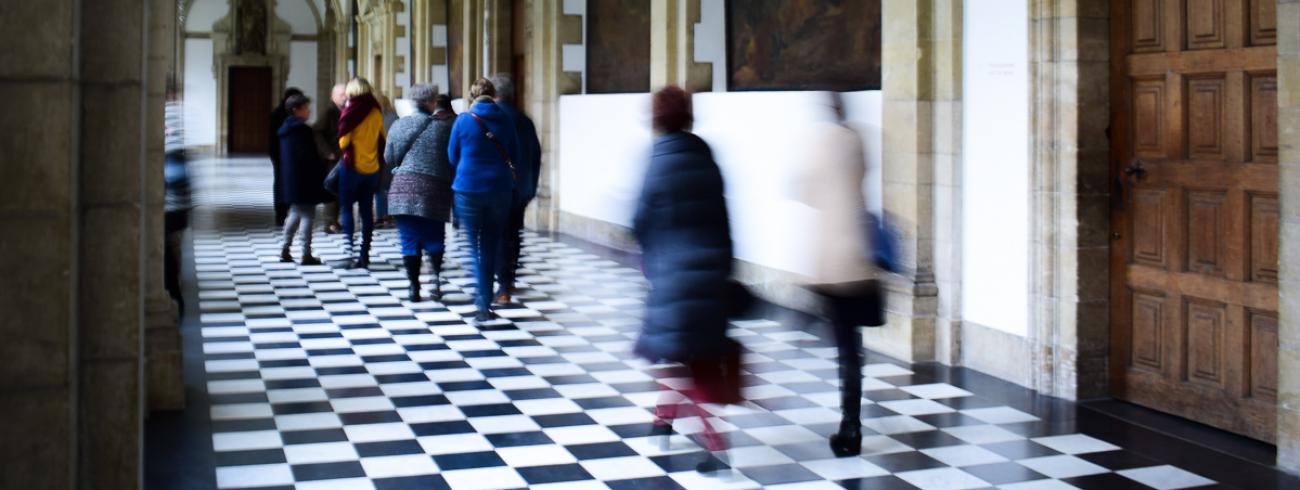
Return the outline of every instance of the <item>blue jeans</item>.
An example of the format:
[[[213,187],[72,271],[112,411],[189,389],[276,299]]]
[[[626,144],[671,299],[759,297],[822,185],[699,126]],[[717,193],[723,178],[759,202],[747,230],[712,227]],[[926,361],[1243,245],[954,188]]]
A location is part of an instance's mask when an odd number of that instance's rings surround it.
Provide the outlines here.
[[[339,187],[340,215],[343,231],[350,247],[354,244],[355,220],[353,214],[353,204],[358,205],[363,234],[362,251],[368,253],[372,239],[374,226],[373,218],[374,212],[374,197],[379,185],[379,173],[362,174],[345,166],[340,171]]]
[[[388,207],[387,192],[377,192],[375,195],[376,208],[375,209],[377,216],[382,219],[388,216]]]
[[[395,216],[400,238],[402,256],[419,256],[422,250],[430,254],[445,250],[445,222],[435,220],[418,216],[406,215]]]
[[[512,201],[512,192],[465,193],[455,192],[455,210],[469,243],[470,254],[475,270],[477,293],[476,305],[481,313],[486,313],[489,309],[492,299],[494,278],[507,217]]]

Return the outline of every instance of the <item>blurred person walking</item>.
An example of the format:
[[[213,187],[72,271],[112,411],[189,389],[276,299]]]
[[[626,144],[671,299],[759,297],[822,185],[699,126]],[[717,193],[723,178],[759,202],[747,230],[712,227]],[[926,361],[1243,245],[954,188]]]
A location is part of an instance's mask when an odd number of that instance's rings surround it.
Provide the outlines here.
[[[732,245],[722,175],[707,143],[689,131],[693,119],[688,92],[671,85],[655,93],[652,99],[652,125],[657,134],[633,222],[633,231],[642,250],[643,270],[650,284],[642,332],[635,344],[635,352],[651,362],[670,361],[686,366],[694,385],[682,393],[687,399],[679,404],[673,393],[666,390],[657,409],[652,434],[668,438],[675,417],[699,415],[704,429],[704,443],[710,452],[726,451],[726,442],[708,421],[710,415],[698,405],[702,403],[730,404],[740,402],[739,345],[727,337],[732,265]],[[705,474],[719,469],[717,459],[711,455],[696,468]]]
[[[285,104],[291,115],[285,120],[278,133],[281,153],[281,195],[290,210],[283,227],[284,239],[280,257],[280,262],[293,263],[291,248],[295,233],[301,230],[302,254],[301,265],[320,265],[320,261],[312,255],[311,244],[316,205],[328,199],[322,183],[326,175],[326,169],[319,158],[313,130],[306,123],[311,114],[311,99],[301,95],[290,96]]]
[[[445,247],[446,225],[450,218],[453,195],[452,186],[453,171],[448,160],[448,145],[456,116],[446,95],[437,95],[437,89],[428,85],[411,86],[409,96],[416,105],[417,113],[401,118],[393,125],[385,150],[385,161],[394,165],[391,188],[388,192],[389,209],[395,218],[398,227],[403,258],[409,284],[409,297],[411,302],[420,302],[422,298],[419,280],[422,264],[421,251],[428,254],[433,272],[432,298],[441,299],[441,277]]]
[[[338,128],[339,146],[343,155],[343,164],[339,173],[339,197],[342,226],[348,245],[347,255],[352,255],[355,248],[354,235],[357,221],[353,216],[353,206],[356,205],[362,229],[362,242],[359,254],[351,266],[368,269],[374,226],[374,196],[379,187],[380,171],[384,165],[382,152],[385,145],[386,133],[383,123],[382,110],[369,82],[363,78],[355,78],[346,85],[347,102],[341,114]]]
[[[534,123],[516,104],[516,94],[512,77],[507,74],[497,74],[490,79],[496,89],[495,101],[513,122],[518,144],[519,160],[515,162],[517,178],[503,236],[502,253],[498,263],[497,276],[499,283],[499,292],[495,301],[498,305],[511,303],[522,247],[525,212],[529,204],[536,196],[541,166],[541,148]]]
[[[284,204],[284,200],[280,193],[282,186],[280,181],[281,169],[281,154],[279,144],[279,130],[285,121],[290,115],[285,103],[289,98],[296,95],[300,96],[304,93],[296,87],[288,87],[269,116],[268,145],[267,153],[272,162],[273,174],[274,223],[276,227],[282,227],[288,213],[288,206]]]
[[[331,91],[331,105],[319,116],[313,127],[318,155],[324,164],[327,173],[338,163],[342,155],[341,151],[338,145],[338,125],[342,108],[347,99],[345,84],[336,84]],[[324,231],[328,234],[340,233],[341,229],[339,222],[339,204],[337,196],[326,193],[327,199],[324,203],[323,220],[325,224]]]
[[[183,122],[183,105],[177,94],[175,78],[168,78],[166,90],[166,100],[164,108],[165,153],[164,172],[164,263],[165,287],[171,297],[176,303],[180,314],[184,316],[184,299],[180,281],[182,245],[181,241],[184,230],[188,228],[190,211],[193,207],[188,169],[188,159],[184,145]]]
[[[455,193],[454,208],[468,241],[476,278],[476,322],[485,322],[491,319],[491,304],[497,259],[500,255],[500,245],[512,201],[517,178],[515,161],[519,161],[518,146],[513,122],[508,113],[495,102],[496,88],[489,80],[481,78],[473,83],[469,92],[471,107],[458,116],[453,126],[448,148],[448,156],[455,175],[452,187]]]
[[[862,344],[860,326],[880,326],[884,324],[880,286],[876,281],[863,187],[866,170],[862,138],[844,123],[844,113],[839,94],[831,91],[831,108],[835,114],[836,121],[819,123],[811,130],[807,159],[796,185],[797,199],[817,211],[815,233],[810,237],[814,262],[811,277],[806,278],[808,288],[820,297],[834,333],[840,363],[842,420],[838,432],[830,437],[830,447],[835,455],[841,457],[861,454]]]

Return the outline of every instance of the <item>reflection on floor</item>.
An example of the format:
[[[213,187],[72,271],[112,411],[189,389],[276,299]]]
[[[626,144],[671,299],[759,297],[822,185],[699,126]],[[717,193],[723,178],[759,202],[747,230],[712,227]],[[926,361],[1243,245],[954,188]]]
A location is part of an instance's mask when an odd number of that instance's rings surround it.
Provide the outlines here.
[[[873,354],[864,370],[866,435],[862,457],[835,459],[824,442],[839,422],[835,352],[808,319],[772,308],[772,317],[735,322],[730,333],[745,344],[746,405],[708,408],[734,447],[722,461],[733,469],[711,478],[693,470],[708,455],[697,440],[699,420],[680,420],[667,450],[647,435],[660,386],[681,387],[676,367],[650,365],[629,353],[646,286],[637,269],[559,237],[529,235],[519,304],[499,311],[504,319],[480,328],[469,325],[471,280],[460,266],[464,247],[453,247],[444,302],[409,303],[394,231],[379,230],[370,271],[278,263],[279,237],[269,225],[269,187],[264,163],[220,160],[197,165],[203,189],[192,242],[197,304],[189,326],[191,409],[209,420],[172,423],[186,434],[159,434],[167,421],[150,422],[151,465],[179,460],[160,448],[187,448],[206,475],[186,477],[185,489],[204,483],[220,488],[919,488],[923,489],[1188,488],[1219,485],[1242,488],[1281,488],[1293,482],[1265,467],[1239,462],[1177,440],[1145,453],[1129,446],[1161,435],[966,370],[894,362]],[[317,249],[324,260],[341,259],[339,237],[317,234]],[[150,470],[151,488],[178,485],[177,471]]]

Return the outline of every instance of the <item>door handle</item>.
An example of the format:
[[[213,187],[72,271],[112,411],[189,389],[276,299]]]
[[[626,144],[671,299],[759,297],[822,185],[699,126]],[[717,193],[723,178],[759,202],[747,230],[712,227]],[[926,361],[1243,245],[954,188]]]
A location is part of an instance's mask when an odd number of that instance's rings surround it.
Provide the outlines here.
[[[1147,173],[1147,172],[1141,160],[1135,160],[1134,163],[1126,167],[1123,171],[1126,176],[1134,177],[1138,180],[1143,179]]]

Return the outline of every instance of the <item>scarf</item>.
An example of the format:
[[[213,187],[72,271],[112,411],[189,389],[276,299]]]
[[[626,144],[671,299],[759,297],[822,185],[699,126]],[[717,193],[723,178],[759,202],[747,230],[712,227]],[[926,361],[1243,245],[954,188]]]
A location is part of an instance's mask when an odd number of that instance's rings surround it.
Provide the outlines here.
[[[340,138],[360,126],[373,111],[378,110],[382,112],[378,100],[371,94],[365,94],[350,99],[343,109],[339,118],[338,127],[338,137]],[[343,161],[349,168],[353,168],[355,140],[349,147],[343,150]],[[381,169],[383,165],[383,150],[384,142],[382,136],[377,143]]]

